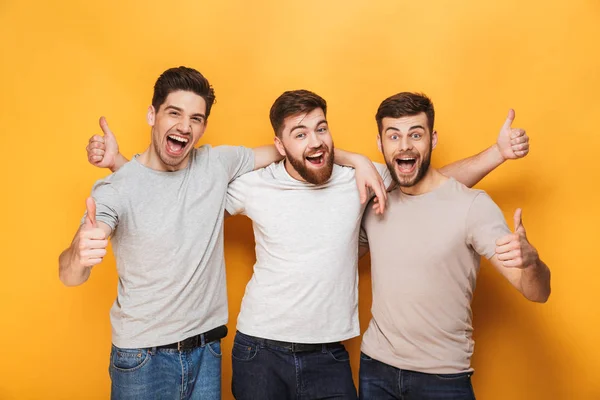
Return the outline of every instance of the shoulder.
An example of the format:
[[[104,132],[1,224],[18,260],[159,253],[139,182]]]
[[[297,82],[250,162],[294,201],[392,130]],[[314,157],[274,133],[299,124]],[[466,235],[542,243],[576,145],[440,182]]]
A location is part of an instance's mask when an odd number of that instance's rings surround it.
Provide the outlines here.
[[[337,184],[350,182],[354,182],[355,176],[355,169],[351,167],[334,164],[330,181],[333,185]]]

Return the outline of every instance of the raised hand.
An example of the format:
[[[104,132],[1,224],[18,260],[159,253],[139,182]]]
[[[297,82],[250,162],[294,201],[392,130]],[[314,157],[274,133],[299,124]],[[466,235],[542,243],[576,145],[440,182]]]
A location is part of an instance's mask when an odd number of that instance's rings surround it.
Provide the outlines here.
[[[529,242],[526,236],[526,232],[522,220],[522,209],[517,209],[514,215],[514,233],[505,236],[496,241],[496,256],[503,266],[509,268],[518,268],[523,269],[533,265],[539,260],[538,252]]]
[[[498,136],[497,143],[499,149],[502,156],[505,160],[512,159],[516,159],[524,157],[529,153],[529,138],[527,135],[525,130],[520,128],[512,128],[512,124],[515,118],[515,111],[511,108],[504,124],[502,127]]]
[[[81,227],[75,239],[75,243],[73,255],[75,259],[75,264],[81,267],[91,267],[100,263],[106,254],[106,248],[108,244],[107,236],[104,230],[98,227],[96,220],[96,205],[93,198],[89,197],[86,201],[86,207],[87,213],[84,224]]]
[[[103,136],[97,135],[93,135],[89,140],[89,142],[86,148],[88,160],[92,165],[102,168],[107,168],[114,169],[117,156],[119,152],[118,144],[114,135],[110,129],[105,118],[101,117],[99,121],[100,127],[103,133]]]

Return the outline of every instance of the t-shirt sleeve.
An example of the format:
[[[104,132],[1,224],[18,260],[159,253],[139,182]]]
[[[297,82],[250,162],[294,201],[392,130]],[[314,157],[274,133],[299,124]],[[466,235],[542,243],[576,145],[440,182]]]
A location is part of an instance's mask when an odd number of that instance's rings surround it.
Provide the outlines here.
[[[471,246],[477,253],[489,259],[495,254],[496,242],[501,237],[511,233],[508,227],[501,210],[494,202],[489,195],[483,192],[477,194],[472,203],[467,216],[467,244]]]
[[[251,175],[246,175],[234,180],[228,186],[225,209],[230,215],[243,214],[245,213],[245,206],[247,197],[252,186],[251,181]]]
[[[120,199],[114,186],[110,181],[101,180],[95,184],[92,190],[92,196],[96,204],[96,220],[106,223],[110,227],[113,232],[116,228],[119,221],[119,215],[121,211]],[[87,211],[82,219],[82,224],[87,215]]]
[[[386,188],[389,188],[393,182],[393,179],[389,171],[389,170],[385,164],[377,163],[373,162],[374,165],[381,177],[383,181]]]
[[[254,168],[254,153],[252,149],[241,146],[218,146],[213,149],[217,153],[218,157],[225,169],[230,182],[242,175],[253,170]]]

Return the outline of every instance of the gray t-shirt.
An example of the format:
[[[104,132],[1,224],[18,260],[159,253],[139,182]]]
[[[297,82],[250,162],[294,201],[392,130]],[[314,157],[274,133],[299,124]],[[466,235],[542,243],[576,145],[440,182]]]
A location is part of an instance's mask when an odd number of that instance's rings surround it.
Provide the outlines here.
[[[227,186],[233,179],[254,169],[254,152],[248,148],[224,146],[214,148],[206,145],[192,151],[188,167],[174,172],[161,172],[146,167],[135,158],[113,174],[95,184],[92,193],[97,205],[97,220],[106,223],[113,229],[112,242],[119,277],[117,297],[111,309],[112,341],[116,346],[126,348],[152,347],[176,342],[226,323],[228,317],[223,248],[223,221]]]
[[[358,235],[365,205],[360,204],[354,169],[335,165],[330,179],[321,186],[295,180],[286,172],[284,160],[243,176],[229,186],[226,209],[231,214],[244,214],[252,219],[256,244],[256,262],[253,275],[246,288],[237,325],[238,330],[249,335],[275,340],[302,343],[318,343],[345,340],[359,335],[357,275]],[[385,165],[375,164],[386,183],[392,181]]]
[[[490,259],[495,253],[495,241],[510,232],[499,208],[485,192],[468,188],[453,179],[449,179],[438,188],[422,195],[410,196],[396,190],[389,194],[387,209],[383,216],[375,215],[370,208],[365,213],[363,224],[370,245],[373,301],[372,306],[372,319],[364,336],[361,350],[372,358],[397,368],[435,374],[459,373],[471,370],[470,361],[473,352],[471,302],[480,265],[480,254]],[[367,239],[363,230],[360,241],[364,243]]]

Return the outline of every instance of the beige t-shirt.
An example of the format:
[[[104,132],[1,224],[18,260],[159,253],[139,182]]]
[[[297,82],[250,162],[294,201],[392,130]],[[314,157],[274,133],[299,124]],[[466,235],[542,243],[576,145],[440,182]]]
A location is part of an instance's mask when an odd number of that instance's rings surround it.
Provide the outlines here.
[[[397,368],[428,373],[457,373],[471,370],[470,362],[473,351],[471,302],[482,255],[489,259],[495,254],[495,240],[510,233],[500,209],[484,191],[470,189],[453,179],[449,179],[433,191],[422,195],[412,196],[404,194],[399,190],[390,193],[387,210],[383,216],[378,216],[368,206],[363,222],[360,242],[368,242],[370,246],[373,290],[372,319],[364,336],[361,350],[370,357]]]

